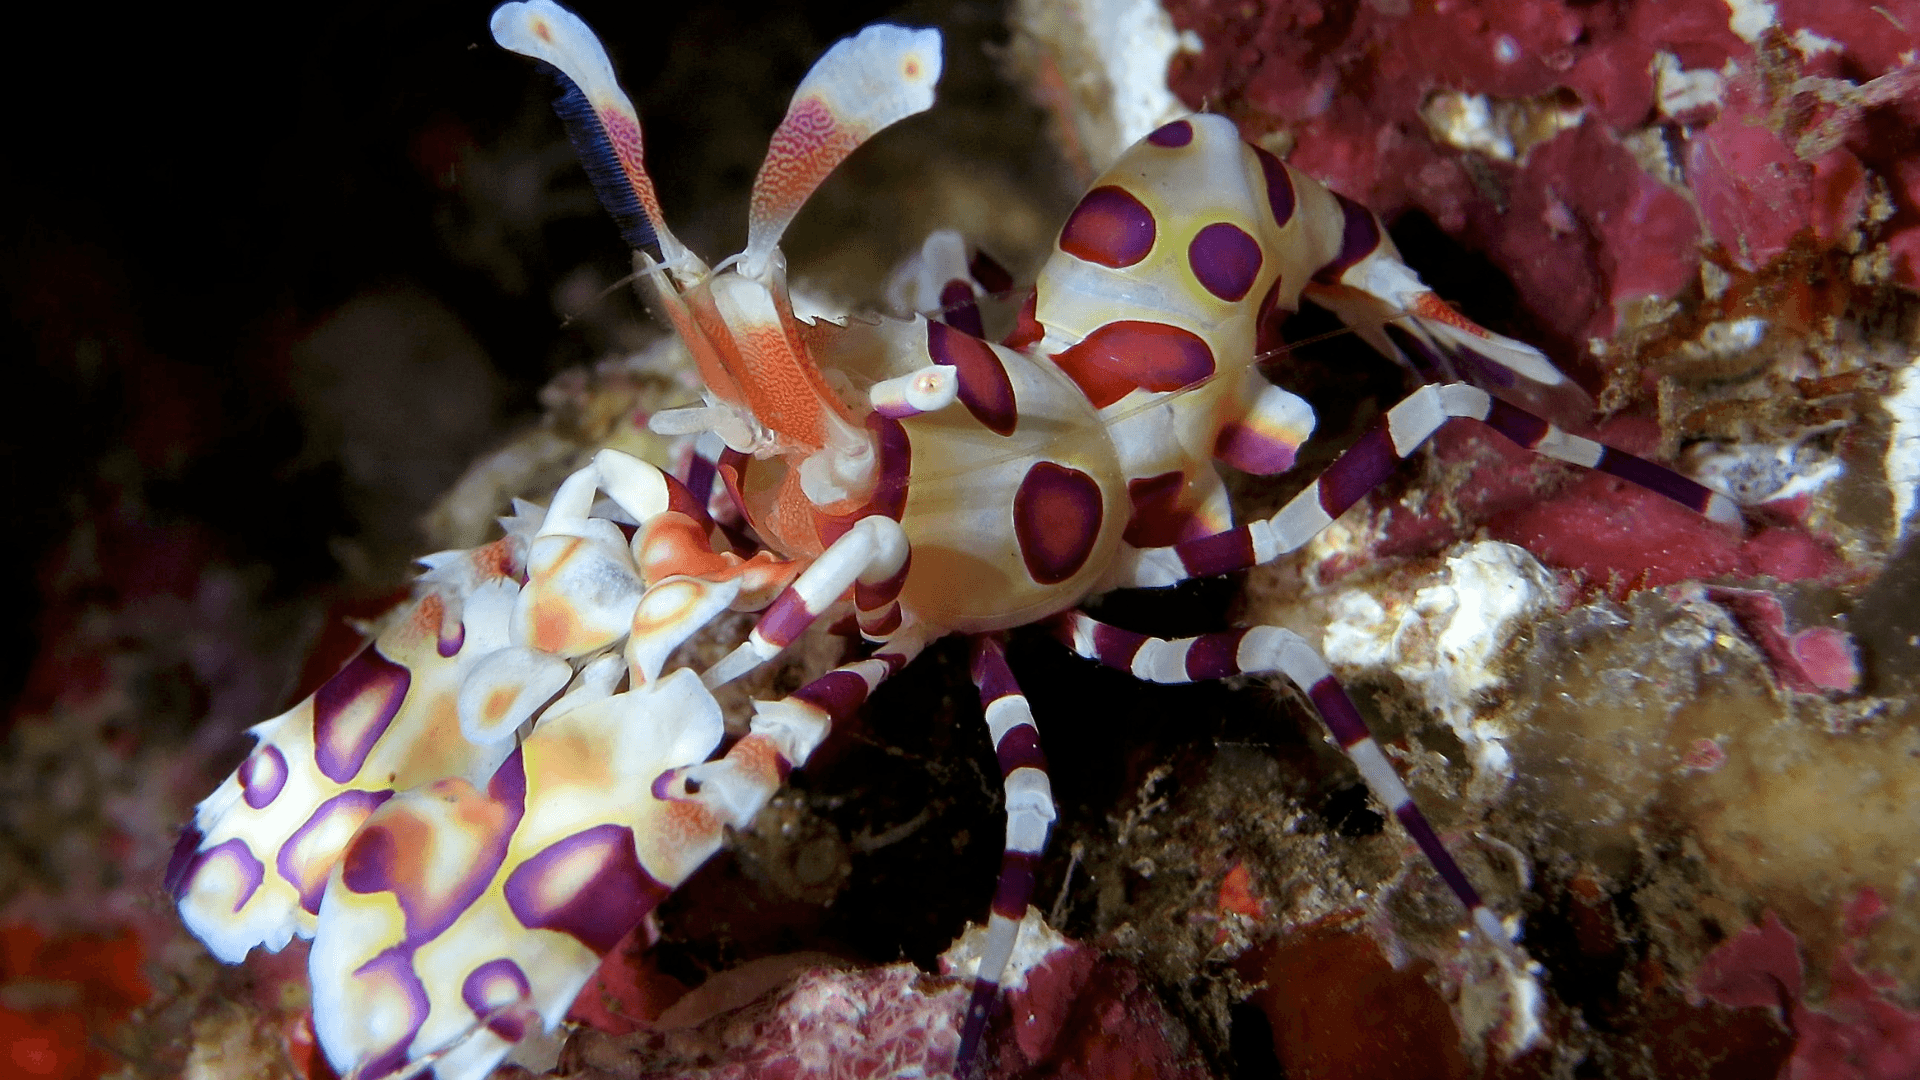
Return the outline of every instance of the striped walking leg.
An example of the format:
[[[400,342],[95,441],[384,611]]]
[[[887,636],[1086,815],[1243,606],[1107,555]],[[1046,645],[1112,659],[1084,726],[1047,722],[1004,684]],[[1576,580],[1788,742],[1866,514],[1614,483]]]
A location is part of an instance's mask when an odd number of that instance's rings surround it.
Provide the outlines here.
[[[1281,673],[1309,696],[1328,731],[1355,766],[1373,794],[1405,828],[1435,870],[1468,911],[1475,927],[1491,942],[1505,949],[1511,944],[1498,919],[1445,848],[1368,729],[1365,722],[1318,652],[1296,634],[1278,627],[1258,626],[1178,639],[1155,638],[1119,629],[1074,610],[1055,618],[1055,635],[1078,655],[1130,673],[1146,682],[1183,683],[1247,674]]]
[[[1012,954],[1034,887],[1036,866],[1056,815],[1045,762],[1027,699],[1017,686],[998,638],[984,634],[973,639],[972,677],[978,688],[1003,779],[1007,820],[1003,858],[989,921],[987,941],[979,962],[957,1058],[955,1074],[965,1076],[998,995],[1000,978]]]
[[[1399,464],[1451,420],[1479,421],[1522,448],[1618,477],[1721,523],[1737,525],[1741,520],[1738,507],[1731,499],[1663,466],[1566,432],[1545,420],[1465,383],[1423,386],[1388,411],[1384,421],[1333,462],[1322,475],[1269,518],[1168,547],[1135,550],[1132,567],[1112,581],[1118,587],[1165,587],[1193,577],[1204,577],[1246,569],[1300,548],[1389,476]]]
[[[881,683],[903,668],[923,650],[934,632],[914,623],[867,658],[844,664],[824,674],[779,701],[755,701],[749,732],[718,759],[663,775],[655,784],[656,796],[699,798],[734,828],[746,828],[794,769],[802,766],[835,725],[848,719]]]
[[[910,547],[898,522],[877,514],[862,518],[823,552],[770,604],[744,642],[701,675],[709,689],[718,687],[777,657],[850,589],[854,589],[862,630],[877,640],[889,638],[901,625],[897,598],[905,578]]]

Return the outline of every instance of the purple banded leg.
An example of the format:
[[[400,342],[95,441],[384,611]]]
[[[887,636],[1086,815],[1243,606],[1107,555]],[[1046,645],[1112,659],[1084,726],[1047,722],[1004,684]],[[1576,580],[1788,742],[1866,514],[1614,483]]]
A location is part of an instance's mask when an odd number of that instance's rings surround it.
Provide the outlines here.
[[[1034,887],[1036,863],[1044,850],[1056,813],[1042,751],[1027,699],[1020,690],[1008,666],[998,638],[984,634],[973,639],[972,676],[980,694],[1003,780],[1007,820],[1003,859],[989,921],[987,942],[981,954],[956,1061],[956,1075],[965,1076],[999,992],[999,980],[1013,951]]]
[[[701,675],[708,688],[715,688],[778,656],[851,588],[862,587],[856,603],[870,606],[863,611],[863,631],[870,619],[879,625],[891,611],[894,617],[888,633],[899,628],[897,597],[910,550],[904,533],[896,521],[878,514],[862,518],[822,553],[771,603],[745,642]],[[878,638],[888,636],[875,629],[867,632]]]
[[[1309,696],[1330,734],[1359,771],[1374,796],[1391,811],[1469,913],[1475,927],[1493,944],[1505,948],[1511,944],[1497,917],[1486,905],[1422,814],[1347,695],[1316,650],[1296,634],[1277,627],[1257,626],[1179,639],[1153,638],[1114,627],[1076,611],[1061,615],[1053,623],[1056,636],[1078,655],[1126,671],[1145,681],[1174,684],[1222,678],[1235,675],[1281,673]]]
[[[755,701],[749,732],[720,758],[664,776],[657,786],[657,794],[698,798],[730,826],[746,828],[794,769],[802,766],[835,725],[848,719],[880,684],[911,662],[938,632],[913,623],[868,658],[844,664],[820,676],[779,701]]]
[[[1727,497],[1662,466],[1565,431],[1543,419],[1500,400],[1469,384],[1425,385],[1392,408],[1381,423],[1337,459],[1324,473],[1270,518],[1169,547],[1139,550],[1130,577],[1115,583],[1128,587],[1163,587],[1188,578],[1210,576],[1250,568],[1300,548],[1394,472],[1400,464],[1447,423],[1458,418],[1479,421],[1522,448],[1621,478],[1723,524],[1739,524],[1739,507]]]
[[[938,230],[929,234],[921,249],[895,270],[887,290],[890,308],[901,318],[918,312],[979,339],[986,336],[978,299],[1011,289],[1012,276],[985,252],[974,252],[970,258],[965,240],[954,230]]]

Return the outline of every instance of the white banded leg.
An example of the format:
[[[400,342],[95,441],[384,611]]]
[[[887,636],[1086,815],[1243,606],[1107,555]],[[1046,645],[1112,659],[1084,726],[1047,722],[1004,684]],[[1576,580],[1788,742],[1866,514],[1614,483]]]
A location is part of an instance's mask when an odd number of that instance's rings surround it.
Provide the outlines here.
[[[1394,472],[1401,463],[1452,419],[1476,420],[1523,448],[1626,480],[1718,522],[1737,525],[1742,518],[1734,501],[1668,468],[1573,434],[1466,383],[1422,386],[1390,410],[1382,422],[1341,455],[1319,477],[1272,516],[1230,530],[1167,547],[1133,550],[1127,574],[1112,580],[1119,587],[1165,587],[1193,577],[1205,577],[1250,568],[1300,548]]]
[[[887,594],[872,615],[883,616],[892,608],[893,624],[887,631],[873,630],[873,636],[882,637],[899,626],[896,599],[910,549],[899,523],[879,514],[862,518],[822,553],[773,601],[744,642],[701,676],[709,688],[719,687],[779,655],[855,584]],[[856,596],[856,602],[864,607],[871,594]]]
[[[972,677],[978,687],[1003,780],[1007,821],[1003,858],[989,920],[987,942],[981,954],[956,1061],[956,1075],[966,1075],[998,995],[1000,978],[1013,952],[1034,887],[1036,865],[1045,848],[1056,813],[1043,755],[1029,705],[1007,664],[1000,641],[990,634],[973,638]]]
[[[1156,638],[1123,630],[1076,611],[1060,615],[1053,624],[1057,637],[1077,654],[1156,683],[1186,683],[1245,674],[1281,673],[1309,696],[1329,733],[1359,771],[1372,793],[1399,821],[1452,892],[1468,910],[1474,925],[1489,941],[1504,949],[1512,945],[1496,915],[1488,908],[1425,818],[1351,701],[1316,650],[1296,634],[1278,627],[1258,626],[1177,639]]]
[[[881,683],[912,661],[937,633],[918,623],[908,626],[868,658],[844,664],[816,678],[780,701],[755,701],[749,732],[720,758],[661,777],[661,797],[696,797],[716,812],[724,822],[738,828],[747,827],[794,768],[801,768],[835,725],[849,718]]]

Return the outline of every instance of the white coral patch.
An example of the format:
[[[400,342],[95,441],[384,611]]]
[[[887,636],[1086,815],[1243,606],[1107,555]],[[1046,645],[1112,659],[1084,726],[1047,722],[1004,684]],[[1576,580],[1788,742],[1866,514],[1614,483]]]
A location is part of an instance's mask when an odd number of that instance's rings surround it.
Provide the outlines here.
[[[1503,742],[1508,733],[1502,722],[1481,715],[1480,697],[1504,681],[1497,665],[1518,628],[1558,600],[1554,575],[1520,547],[1493,541],[1482,541],[1456,546],[1440,571],[1406,597],[1381,599],[1359,588],[1344,590],[1332,599],[1333,620],[1323,637],[1322,652],[1336,669],[1387,669],[1401,679],[1455,732],[1467,749],[1479,780],[1502,783],[1511,778],[1512,763]]]
[[[1049,926],[1036,907],[1029,905],[1020,925],[1014,950],[999,981],[1003,992],[1025,989],[1028,974],[1056,952],[1075,947],[1074,943]],[[941,968],[946,974],[971,979],[977,975],[981,957],[988,945],[988,924],[978,923],[969,925],[941,957]]]
[[[1075,104],[1073,125],[1091,168],[1102,169],[1127,148],[1161,125],[1190,111],[1167,87],[1166,74],[1176,52],[1199,52],[1200,44],[1192,34],[1180,35],[1159,0],[1020,0],[1012,17],[1013,24],[1040,46]]]
[[[1894,392],[1883,400],[1891,421],[1891,433],[1884,461],[1886,476],[1893,500],[1893,516],[1899,540],[1904,538],[1914,511],[1916,487],[1920,485],[1920,356],[1916,356],[1895,378]]]
[[[1757,43],[1764,33],[1777,23],[1777,10],[1774,4],[1765,0],[1726,0],[1729,10],[1729,27],[1739,37],[1750,44]]]
[[[1717,107],[1722,103],[1724,80],[1720,73],[1711,69],[1684,70],[1675,54],[1662,51],[1655,53],[1652,65],[1656,88],[1656,97],[1661,113],[1670,118],[1699,109]]]

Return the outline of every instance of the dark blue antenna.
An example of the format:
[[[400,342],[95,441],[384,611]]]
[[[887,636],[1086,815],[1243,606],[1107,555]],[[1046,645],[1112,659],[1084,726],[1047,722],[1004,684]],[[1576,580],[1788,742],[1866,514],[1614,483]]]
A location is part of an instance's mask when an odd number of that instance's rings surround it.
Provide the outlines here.
[[[652,249],[658,254],[658,244],[654,229],[620,163],[604,127],[586,96],[577,85],[557,68],[543,62],[539,65],[552,75],[562,92],[553,104],[601,204],[614,219],[626,243],[635,250]]]

